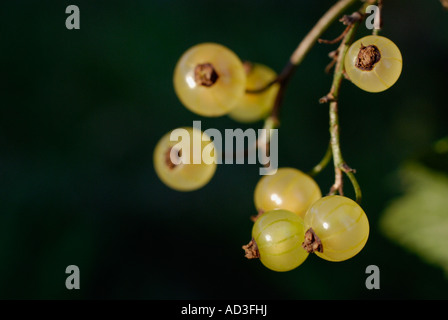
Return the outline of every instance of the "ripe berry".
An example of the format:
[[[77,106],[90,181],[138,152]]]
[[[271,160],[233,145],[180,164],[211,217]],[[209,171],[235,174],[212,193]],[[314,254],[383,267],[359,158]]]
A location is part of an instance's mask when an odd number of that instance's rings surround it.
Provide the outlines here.
[[[304,237],[305,232],[303,219],[294,213],[286,210],[274,210],[263,213],[255,222],[252,231],[252,236],[257,246],[261,262],[268,268],[275,271],[288,271],[297,267],[305,261],[309,254],[301,247]]]
[[[277,83],[259,93],[254,93],[246,92],[242,98],[237,103],[234,109],[229,114],[230,117],[235,120],[244,123],[254,122],[264,118],[269,114],[273,107],[276,96],[279,89],[279,84]],[[277,75],[272,69],[262,64],[245,62],[244,64],[247,78],[246,90],[254,90],[262,88],[275,79]]]
[[[336,195],[324,197],[314,203],[306,213],[304,221],[306,230],[305,241],[302,246],[309,252],[313,252],[321,258],[331,261],[341,261],[346,260],[354,256],[362,250],[366,243],[369,235],[369,223],[366,215],[362,208],[354,201],[346,197]]]
[[[370,92],[381,92],[391,87],[398,79],[402,70],[402,56],[398,47],[390,39],[380,36],[367,36],[351,44],[346,54],[344,63],[345,69],[350,79],[355,85],[364,90]]]
[[[192,47],[183,54],[176,65],[174,73],[174,86],[176,94],[182,103],[191,111],[199,115],[211,117],[220,116],[226,114],[232,110],[244,94],[246,83],[246,77],[243,65],[238,56],[226,47],[215,43],[203,43]]]
[[[283,209],[291,211],[295,213],[303,218],[307,210],[314,202],[322,197],[321,191],[314,179],[301,171],[294,168],[281,168],[273,175],[267,175],[262,177],[257,184],[255,189],[254,196],[255,207],[259,211],[269,211],[275,209]]]
[[[153,157],[155,170],[160,180],[170,188],[180,191],[190,191],[198,189],[207,184],[214,175],[216,168],[216,151],[215,153],[213,142],[209,141],[202,141],[201,136],[202,132],[195,128],[188,127],[180,129],[183,134],[186,140],[185,148],[180,148],[177,140],[171,141],[170,137],[173,130],[166,134],[160,139],[155,148]],[[200,163],[193,163],[195,152]],[[203,152],[206,147],[208,149]],[[188,152],[190,156],[187,158]]]

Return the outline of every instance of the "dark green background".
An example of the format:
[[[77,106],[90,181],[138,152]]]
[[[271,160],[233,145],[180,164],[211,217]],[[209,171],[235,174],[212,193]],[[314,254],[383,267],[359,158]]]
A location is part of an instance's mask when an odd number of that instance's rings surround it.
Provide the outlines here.
[[[0,299],[69,299],[73,298],[166,299],[259,299],[448,298],[448,280],[442,269],[428,264],[384,237],[377,226],[383,209],[400,191],[394,174],[402,162],[424,150],[437,139],[447,135],[448,14],[437,0],[385,1],[383,34],[393,40],[402,49],[404,68],[398,83],[388,91],[377,94],[364,93],[348,82],[343,83],[340,102],[342,152],[349,164],[355,168],[364,194],[363,206],[371,222],[371,234],[364,251],[349,261],[334,264],[312,256],[296,270],[286,273],[269,272],[259,261],[247,261],[240,246],[250,241],[251,223],[249,216],[254,214],[253,191],[258,178],[258,165],[220,165],[210,184],[198,191],[184,194],[170,190],[159,181],[153,169],[152,154],[155,144],[163,134],[179,126],[191,126],[193,120],[202,120],[202,128],[249,128],[226,118],[203,118],[190,112],[180,104],[173,90],[172,75],[177,58],[190,46],[205,41],[222,43],[236,52],[241,58],[264,63],[279,72],[299,42],[334,1],[7,1],[0,5],[0,77]],[[317,102],[330,89],[331,77],[322,71],[329,61],[327,54],[337,46],[316,45],[299,68],[286,92],[279,135],[279,166],[293,166],[306,171],[319,161],[325,151],[328,139],[328,107]],[[72,263],[80,267],[82,289],[69,291],[65,287],[65,268]],[[65,8],[71,4],[79,5],[81,13],[81,30],[67,30]],[[379,266],[381,273],[381,290],[367,290],[365,268],[372,264]],[[333,176],[331,166],[316,179],[325,193],[331,185]],[[334,38],[344,29],[336,23],[324,36]],[[369,32],[362,26],[358,37]],[[353,194],[346,183],[348,195]]]

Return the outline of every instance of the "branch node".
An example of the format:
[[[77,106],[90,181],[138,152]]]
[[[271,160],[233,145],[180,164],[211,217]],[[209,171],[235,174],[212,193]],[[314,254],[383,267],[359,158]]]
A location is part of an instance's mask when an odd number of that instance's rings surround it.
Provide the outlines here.
[[[319,103],[322,104],[331,102],[335,102],[336,100],[336,99],[332,93],[331,92],[329,93],[325,96],[319,99]]]
[[[337,49],[332,51],[328,53],[329,58],[336,59],[337,59],[337,57],[339,53],[339,48]]]
[[[348,166],[348,164],[344,162],[344,163],[341,164],[340,167],[343,172],[347,173],[349,172],[356,173],[356,170]]]
[[[337,193],[339,193],[339,195],[343,196],[343,180],[342,169],[338,166],[336,167],[335,168],[335,181],[330,190],[328,195],[334,195]]]

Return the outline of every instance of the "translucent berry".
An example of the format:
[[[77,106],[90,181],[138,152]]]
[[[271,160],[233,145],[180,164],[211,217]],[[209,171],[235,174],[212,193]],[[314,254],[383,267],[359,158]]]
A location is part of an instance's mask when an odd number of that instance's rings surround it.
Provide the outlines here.
[[[283,209],[291,211],[295,213],[303,218],[309,207],[316,201],[322,197],[320,189],[316,182],[310,176],[295,168],[279,168],[275,174],[263,176],[259,181],[256,186],[254,194],[254,200],[256,209],[261,212],[268,211],[275,209]]]
[[[380,36],[367,36],[353,43],[350,47],[345,57],[344,65],[348,76],[355,85],[364,90],[370,92],[381,92],[391,87],[399,79],[402,69],[402,56],[398,47],[390,39]]]
[[[264,266],[275,271],[289,271],[299,266],[305,261],[309,254],[300,246],[304,240],[305,231],[303,219],[294,213],[286,210],[272,210],[264,213],[255,221],[252,232],[252,236],[258,249],[260,259]]]
[[[198,189],[207,184],[214,175],[216,168],[216,151],[215,153],[213,142],[209,141],[202,141],[208,139],[202,139],[203,132],[195,128],[188,127],[186,128],[179,128],[169,132],[160,139],[155,148],[153,157],[155,170],[160,180],[170,188],[180,191],[190,191]],[[171,133],[177,133],[180,135],[173,135],[171,138]],[[181,138],[174,139],[176,136]],[[194,158],[196,153],[196,160]]]
[[[244,95],[246,83],[246,77],[242,62],[235,53],[226,47],[215,43],[203,43],[192,47],[183,54],[176,65],[174,73],[174,86],[176,94],[182,103],[191,111],[199,115],[211,117],[221,116],[230,112],[236,105]]]
[[[279,89],[279,84],[277,83],[272,85],[267,89],[261,92],[257,93],[246,92],[242,98],[237,103],[234,109],[229,114],[230,117],[235,120],[244,123],[248,123],[258,121],[265,118],[269,114],[273,107],[276,96]],[[246,90],[254,90],[262,88],[275,79],[277,76],[276,72],[270,68],[262,64],[245,62],[245,68],[247,77]]]
[[[313,252],[321,258],[331,261],[342,261],[351,258],[361,251],[366,244],[369,234],[369,223],[366,215],[362,208],[354,201],[347,197],[336,195],[324,197],[314,203],[306,213],[304,221],[307,232],[303,246],[308,252]]]

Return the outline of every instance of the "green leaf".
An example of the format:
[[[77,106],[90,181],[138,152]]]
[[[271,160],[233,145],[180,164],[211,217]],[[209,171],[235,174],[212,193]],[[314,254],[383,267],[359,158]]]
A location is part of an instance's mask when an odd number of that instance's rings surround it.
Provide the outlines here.
[[[409,250],[415,253],[428,262],[440,266],[448,273],[448,175],[439,171],[434,171],[420,164],[413,163],[405,166],[400,172],[400,176],[406,187],[405,194],[401,197],[393,201],[386,209],[381,218],[380,223],[381,230],[391,239]]]

